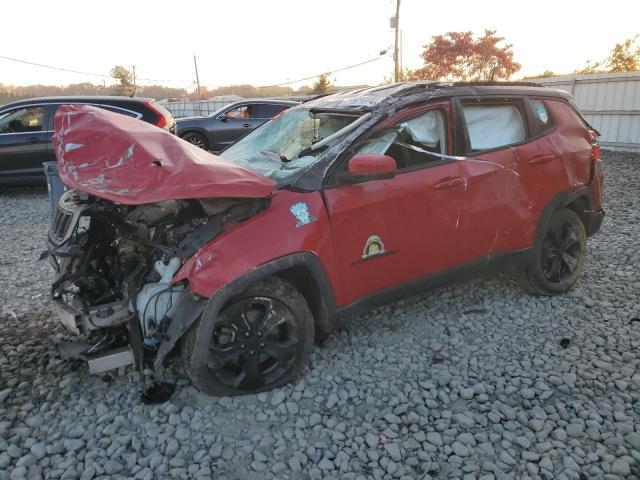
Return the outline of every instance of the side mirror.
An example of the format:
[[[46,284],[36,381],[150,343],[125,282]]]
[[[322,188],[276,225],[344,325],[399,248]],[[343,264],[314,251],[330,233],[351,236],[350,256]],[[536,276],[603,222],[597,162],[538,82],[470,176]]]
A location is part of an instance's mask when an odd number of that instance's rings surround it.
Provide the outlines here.
[[[227,121],[228,117],[224,112],[223,114],[219,115],[218,118],[220,121],[225,122]]]
[[[389,179],[394,177],[397,170],[396,161],[390,156],[379,154],[359,154],[350,159],[348,165],[348,170],[351,180],[362,181],[380,179]]]

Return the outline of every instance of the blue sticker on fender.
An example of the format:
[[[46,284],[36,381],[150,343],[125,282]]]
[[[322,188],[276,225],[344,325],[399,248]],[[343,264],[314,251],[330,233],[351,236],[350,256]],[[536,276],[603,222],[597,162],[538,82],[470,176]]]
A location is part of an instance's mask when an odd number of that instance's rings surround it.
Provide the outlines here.
[[[296,220],[296,228],[298,228],[313,222],[317,220],[310,212],[308,206],[305,202],[297,202],[290,207],[290,210]]]

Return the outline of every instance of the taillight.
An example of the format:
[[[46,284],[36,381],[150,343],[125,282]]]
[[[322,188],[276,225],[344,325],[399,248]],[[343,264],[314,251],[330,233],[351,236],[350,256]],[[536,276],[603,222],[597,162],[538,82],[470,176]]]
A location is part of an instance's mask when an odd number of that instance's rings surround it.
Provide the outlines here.
[[[159,118],[156,122],[155,125],[159,127],[164,129],[168,129],[168,123],[167,119],[163,113],[157,109],[153,107],[152,103],[147,101],[146,106],[156,114],[157,114]]]
[[[591,184],[591,182],[595,177],[599,167],[601,170],[600,155],[600,150],[599,146],[594,142],[591,147],[591,156],[590,163],[589,176],[587,179],[587,184]]]

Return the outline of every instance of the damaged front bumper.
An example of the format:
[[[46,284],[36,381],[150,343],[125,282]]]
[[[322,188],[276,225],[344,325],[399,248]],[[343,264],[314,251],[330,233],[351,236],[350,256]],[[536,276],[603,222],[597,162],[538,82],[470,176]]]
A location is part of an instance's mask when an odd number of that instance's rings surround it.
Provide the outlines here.
[[[86,360],[93,374],[116,368],[127,366],[148,355],[155,356],[155,365],[159,366],[188,326],[185,320],[189,319],[188,325],[199,315],[204,307],[205,299],[192,294],[185,281],[174,285],[172,280],[181,263],[180,258],[173,256],[165,261],[156,257],[155,263],[127,246],[124,253],[137,260],[137,267],[129,267],[130,273],[116,281],[100,283],[100,275],[106,273],[97,266],[103,261],[103,256],[94,250],[96,237],[87,234],[94,217],[92,213],[101,209],[84,201],[82,196],[69,191],[61,198],[58,211],[48,232],[47,245],[48,255],[55,277],[51,292],[53,307],[61,324],[73,333],[87,336],[88,343],[74,342],[72,347],[61,345],[62,356]],[[92,302],[88,301],[85,293],[87,288],[108,293]],[[103,247],[118,252],[120,236],[114,235]],[[94,264],[93,270],[86,267]]]
[[[89,308],[84,312],[81,305],[75,298],[69,302],[53,297],[53,306],[62,325],[72,332],[77,334],[86,333],[101,328],[115,327],[125,325],[131,315],[126,302],[114,302],[96,307]]]

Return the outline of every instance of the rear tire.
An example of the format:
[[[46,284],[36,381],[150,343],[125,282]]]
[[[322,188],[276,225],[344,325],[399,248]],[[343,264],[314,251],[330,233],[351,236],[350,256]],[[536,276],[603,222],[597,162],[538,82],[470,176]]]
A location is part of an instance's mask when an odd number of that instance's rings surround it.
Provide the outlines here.
[[[574,212],[568,209],[560,209],[554,213],[544,234],[542,242],[534,248],[534,257],[531,263],[521,275],[520,280],[524,289],[531,293],[541,295],[557,295],[571,290],[583,271],[586,260],[586,234],[584,226],[579,216]]]
[[[203,392],[210,395],[231,395],[248,394],[272,389],[286,384],[296,379],[301,373],[314,343],[314,324],[312,314],[303,296],[291,283],[276,277],[269,277],[258,282],[227,303],[215,318],[202,317],[192,326],[183,339],[181,350],[183,367],[195,385]]]
[[[185,134],[182,138],[186,141],[196,146],[205,150],[208,150],[209,147],[207,139],[201,134],[196,132],[190,132]]]

